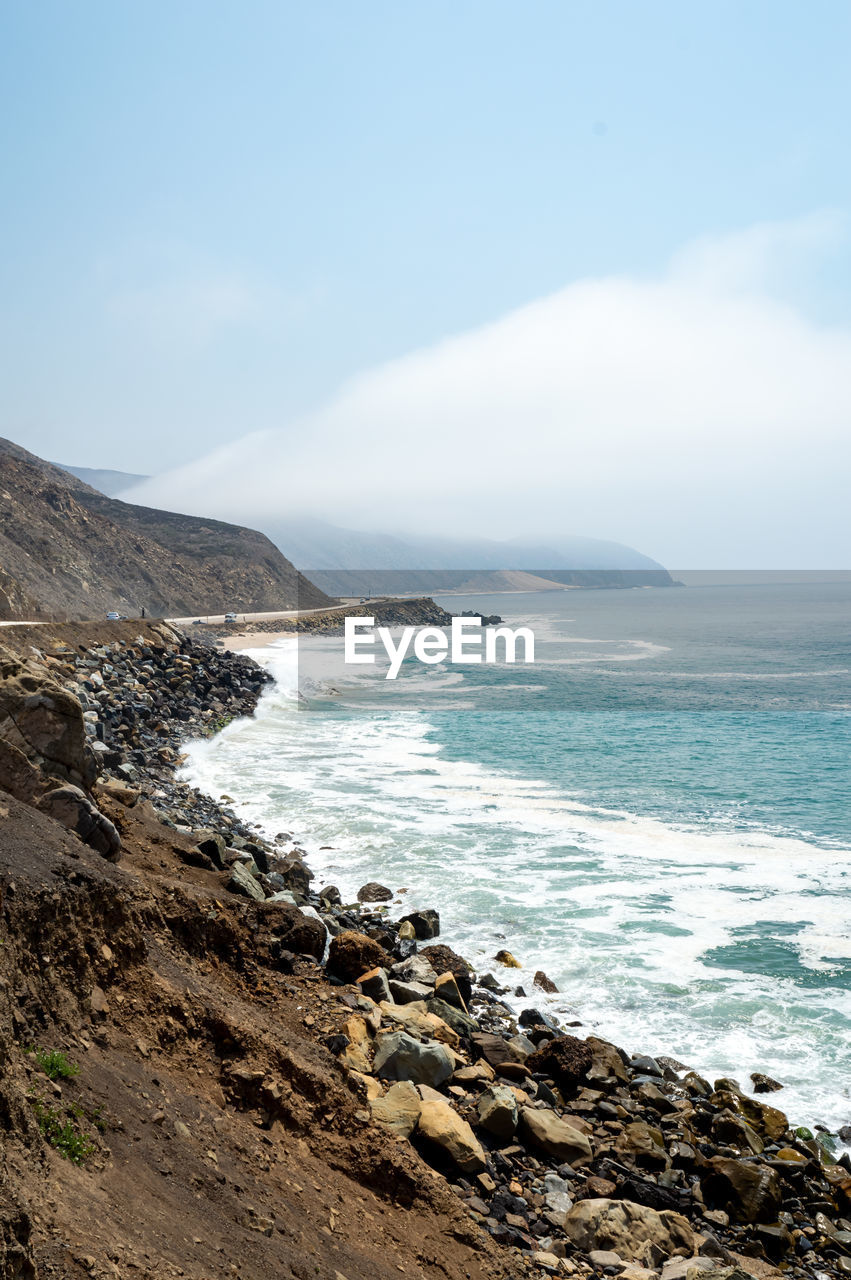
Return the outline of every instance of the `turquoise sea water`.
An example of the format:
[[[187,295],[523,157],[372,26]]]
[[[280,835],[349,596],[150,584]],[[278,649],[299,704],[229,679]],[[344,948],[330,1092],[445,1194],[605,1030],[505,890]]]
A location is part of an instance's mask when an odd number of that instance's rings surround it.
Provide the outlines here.
[[[851,1124],[851,583],[811,581],[787,585],[698,586],[675,590],[580,591],[444,599],[450,609],[474,608],[536,631],[535,665],[425,666],[409,658],[393,683],[379,669],[343,667],[340,640],[283,641],[256,654],[279,676],[252,721],[241,721],[191,752],[188,776],[214,795],[226,793],[271,834],[288,831],[309,851],[319,882],[334,881],[348,898],[368,878],[406,889],[402,902],[440,907],[444,939],[486,970],[499,946],[513,950],[525,967],[502,977],[532,995],[531,976],[540,967],[559,985],[560,995],[528,999],[634,1050],[670,1054],[710,1076],[765,1071],[785,1083],[776,1099],[798,1123]]]

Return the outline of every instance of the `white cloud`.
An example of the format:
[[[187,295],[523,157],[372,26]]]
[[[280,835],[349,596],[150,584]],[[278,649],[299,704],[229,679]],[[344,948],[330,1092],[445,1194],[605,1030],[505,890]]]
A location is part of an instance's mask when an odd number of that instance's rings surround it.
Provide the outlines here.
[[[768,224],[685,247],[658,278],[617,277],[581,280],[490,323],[358,376],[320,410],[275,432],[253,435],[146,485],[137,498],[174,508],[251,522],[304,512],[358,528],[501,536],[577,533],[621,539],[673,565],[827,567],[851,565],[844,512],[851,417],[851,329],[819,325],[783,296],[790,263],[805,264],[837,243],[839,220],[826,215],[784,224]]]

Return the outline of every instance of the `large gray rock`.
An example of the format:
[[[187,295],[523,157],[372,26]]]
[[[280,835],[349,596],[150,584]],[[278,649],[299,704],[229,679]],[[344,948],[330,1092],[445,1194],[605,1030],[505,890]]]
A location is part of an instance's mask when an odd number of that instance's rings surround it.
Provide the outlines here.
[[[517,1126],[519,1115],[517,1101],[511,1089],[505,1086],[494,1085],[489,1087],[480,1095],[477,1105],[478,1120],[482,1127],[500,1138],[512,1138]]]
[[[531,1145],[563,1162],[573,1165],[588,1163],[592,1158],[592,1150],[588,1137],[551,1110],[522,1107],[520,1115],[521,1134]]]
[[[454,1057],[444,1045],[437,1043],[423,1044],[404,1032],[393,1032],[381,1036],[377,1043],[374,1062],[374,1073],[384,1079],[411,1081],[415,1084],[425,1084],[436,1087],[448,1079],[454,1069]]]
[[[645,1257],[647,1243],[657,1247],[664,1256],[678,1255],[690,1257],[694,1250],[694,1236],[690,1223],[679,1214],[668,1210],[659,1213],[648,1207],[624,1200],[603,1199],[581,1200],[567,1212],[564,1223],[565,1234],[574,1245],[586,1253],[597,1249],[612,1250],[625,1260],[638,1261]]]
[[[386,1094],[371,1101],[370,1106],[373,1119],[383,1127],[400,1137],[409,1138],[418,1124],[422,1104],[420,1096],[414,1084],[406,1080],[391,1085]]]
[[[112,822],[103,815],[81,789],[67,784],[47,792],[39,799],[37,808],[78,835],[83,842],[93,848],[108,860],[115,862],[119,858],[121,846],[120,836]]]
[[[479,1031],[479,1024],[476,1020],[438,998],[431,998],[426,1001],[426,1009],[440,1018],[460,1036],[470,1036],[474,1033]]]
[[[401,1004],[407,1004],[426,1000],[432,995],[431,988],[422,983],[414,982],[403,982],[391,978],[389,982],[389,989],[394,1002]]]
[[[38,779],[56,779],[88,790],[96,780],[97,765],[88,744],[82,708],[77,698],[56,684],[45,669],[36,662],[24,660],[0,645],[0,743],[7,744],[8,749],[0,752],[0,785],[29,804],[43,787],[37,785]],[[35,781],[37,790],[21,795],[12,787],[25,778],[28,790]]]
[[[390,970],[391,978],[408,983],[419,983],[430,988],[434,987],[437,975],[428,960],[418,955],[414,955],[393,965]]]
[[[228,891],[239,896],[248,897],[257,901],[265,901],[265,895],[263,889],[255,878],[240,862],[233,864],[226,885]]]

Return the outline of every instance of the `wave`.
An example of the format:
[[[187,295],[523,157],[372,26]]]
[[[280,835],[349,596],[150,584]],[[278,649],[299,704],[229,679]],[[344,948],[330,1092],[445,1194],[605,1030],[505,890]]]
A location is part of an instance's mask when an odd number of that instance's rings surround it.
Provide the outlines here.
[[[232,723],[217,739],[192,746],[185,771],[193,783],[212,793],[235,796],[242,813],[271,833],[292,830],[321,879],[335,881],[349,900],[368,878],[408,889],[401,903],[439,906],[445,937],[482,970],[492,967],[494,950],[506,945],[528,963],[515,977],[530,995],[514,1002],[544,1004],[564,1017],[575,1017],[629,1048],[671,1053],[712,1076],[761,1069],[787,1082],[784,1102],[797,1120],[839,1125],[851,1119],[845,1068],[851,1023],[848,848],[824,850],[795,833],[680,823],[596,804],[542,779],[528,780],[475,762],[447,758],[423,705],[398,705],[375,680],[355,679],[312,711],[298,710],[297,689],[302,667],[291,640],[254,653],[272,669],[279,683],[263,696],[255,719]],[[546,998],[530,986],[536,968],[544,967],[564,993]],[[436,696],[445,685],[432,668],[399,684],[421,680]]]

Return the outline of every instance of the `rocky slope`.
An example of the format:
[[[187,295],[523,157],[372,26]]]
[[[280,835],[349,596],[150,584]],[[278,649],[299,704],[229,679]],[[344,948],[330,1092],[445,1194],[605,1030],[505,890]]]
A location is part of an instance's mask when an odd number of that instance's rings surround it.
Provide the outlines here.
[[[149,616],[182,616],[196,612],[248,612],[317,607],[329,603],[328,598],[293,567],[263,534],[226,523],[133,506],[101,495],[79,479],[8,442],[0,440],[0,618],[37,617],[93,618],[111,611],[138,617],[143,608]]]
[[[524,1013],[518,1026],[505,1002],[513,958],[498,952],[492,974],[478,974],[439,940],[438,911],[404,911],[404,894],[373,883],[347,904],[332,885],[317,886],[291,832],[267,839],[173,777],[183,735],[216,731],[229,715],[251,710],[267,678],[250,660],[216,652],[158,625],[141,632],[121,623],[117,628],[28,629],[0,665],[0,740],[11,748],[0,760],[0,883],[4,947],[0,948],[0,1123],[3,1127],[5,1275],[122,1276],[368,1277],[620,1276],[624,1280],[721,1280],[752,1276],[836,1277],[851,1273],[851,1166],[732,1079],[710,1082],[673,1060],[631,1057],[596,1036],[573,1037],[541,1011]],[[44,797],[74,787],[121,840],[104,849],[96,828]],[[22,775],[8,766],[13,747],[26,761]],[[773,1091],[776,1083],[757,1077],[753,1088]]]

